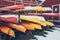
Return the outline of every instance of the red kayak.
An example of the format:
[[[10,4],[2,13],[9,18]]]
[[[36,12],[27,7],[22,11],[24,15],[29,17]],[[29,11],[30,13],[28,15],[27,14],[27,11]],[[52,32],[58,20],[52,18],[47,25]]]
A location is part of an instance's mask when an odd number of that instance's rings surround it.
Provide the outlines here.
[[[29,15],[32,15],[43,16],[47,19],[51,20],[53,16],[53,19],[58,20],[59,18],[60,13],[59,15],[59,13],[41,13],[43,14],[39,13],[29,13]]]
[[[24,5],[12,5],[14,6],[9,6],[1,8],[0,9],[1,10],[8,9],[12,10],[11,9],[17,10],[15,9],[24,9]]]
[[[27,13],[30,15],[34,15],[45,16],[49,16],[47,17],[51,16],[56,17],[60,15],[59,13]]]
[[[59,15],[59,13],[44,13],[41,15],[39,16],[44,16],[46,19],[51,20],[53,17],[54,20],[58,20],[59,18],[60,13]]]
[[[13,23],[18,23],[18,17],[12,17],[14,16],[9,17],[9,15],[7,18],[7,14],[4,18],[3,16],[4,15],[0,16],[0,21],[3,21]]]

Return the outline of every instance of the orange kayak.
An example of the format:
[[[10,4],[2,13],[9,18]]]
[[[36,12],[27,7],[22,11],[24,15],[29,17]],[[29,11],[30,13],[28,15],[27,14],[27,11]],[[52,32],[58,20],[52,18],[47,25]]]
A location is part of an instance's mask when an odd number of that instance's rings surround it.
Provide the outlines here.
[[[29,25],[34,26],[35,29],[42,30],[42,29],[41,25],[32,23],[29,23]]]
[[[13,23],[18,23],[18,21],[17,17],[11,17],[3,18],[5,17],[0,17],[0,21],[3,21]]]
[[[26,28],[23,27],[23,26],[15,24],[10,24],[12,23],[8,24],[8,26],[17,30],[22,32],[26,32]]]
[[[15,37],[14,31],[11,29],[5,26],[0,26],[0,31],[4,33],[13,37]]]
[[[21,23],[19,24],[23,26],[28,30],[35,30],[34,26],[32,26],[26,23]]]

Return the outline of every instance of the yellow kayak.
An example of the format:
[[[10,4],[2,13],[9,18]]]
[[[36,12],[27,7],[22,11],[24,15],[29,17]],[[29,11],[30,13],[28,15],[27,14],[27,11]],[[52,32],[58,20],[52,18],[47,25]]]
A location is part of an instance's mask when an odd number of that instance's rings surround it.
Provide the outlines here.
[[[46,21],[41,21],[40,19],[41,22],[46,24],[46,26],[54,26],[54,23]]]
[[[37,7],[32,7],[32,10],[37,11],[45,11],[45,9],[41,6],[35,6]]]
[[[41,30],[42,29],[41,25],[32,23],[29,23],[29,25],[34,26],[35,29]]]
[[[55,25],[51,22],[46,21],[43,17],[35,16],[27,16],[23,15],[25,16],[20,16],[21,21],[22,20],[29,21],[40,24],[40,25],[45,26],[53,26]]]
[[[43,26],[45,26],[47,25],[36,18],[33,17],[32,19],[32,17],[28,18],[30,17],[20,16],[21,21],[22,20],[29,21],[39,24]]]
[[[45,21],[47,22],[45,22],[47,26],[53,26],[55,25],[51,22]]]

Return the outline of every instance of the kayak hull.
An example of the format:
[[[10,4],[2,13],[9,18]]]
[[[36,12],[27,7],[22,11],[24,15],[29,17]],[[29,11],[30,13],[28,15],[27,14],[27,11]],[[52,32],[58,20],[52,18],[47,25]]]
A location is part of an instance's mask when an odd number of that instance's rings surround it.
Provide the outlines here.
[[[23,27],[23,26],[15,24],[9,23],[8,26],[21,32],[26,32],[26,28]]]
[[[15,37],[15,34],[13,30],[8,27],[2,26],[0,26],[0,31],[4,33],[13,37]]]

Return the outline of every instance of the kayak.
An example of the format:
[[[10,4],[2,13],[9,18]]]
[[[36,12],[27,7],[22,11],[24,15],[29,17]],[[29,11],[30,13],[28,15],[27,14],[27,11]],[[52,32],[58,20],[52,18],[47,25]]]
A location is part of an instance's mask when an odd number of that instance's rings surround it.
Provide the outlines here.
[[[45,11],[45,8],[41,6],[35,6],[37,7],[32,7],[32,10],[37,11]]]
[[[54,23],[46,21],[45,22],[47,26],[54,26]]]
[[[18,23],[18,21],[16,17],[7,17],[9,18],[0,17],[0,21],[3,21],[13,23]]]
[[[33,22],[39,24],[43,26],[45,26],[47,25],[38,20],[38,18],[31,17],[27,16],[29,17],[24,16],[20,16],[20,20],[23,20]]]
[[[18,23],[18,15],[0,15],[0,21],[3,21],[13,23]]]
[[[0,26],[0,31],[4,33],[13,37],[15,37],[15,34],[13,30],[8,27],[4,26]]]
[[[6,25],[8,25],[8,26],[21,32],[26,32],[26,28],[24,28],[24,26],[19,25],[10,23]]]
[[[46,21],[43,21],[39,20],[43,23],[47,25],[45,26],[54,26],[54,23]]]
[[[24,26],[27,30],[35,30],[34,27],[35,26],[32,26],[26,23],[21,22],[20,25]]]
[[[52,16],[54,20],[58,20],[59,18],[60,13],[59,15],[59,13],[41,13],[43,14],[39,13],[30,13],[27,15],[31,15],[42,16],[47,19],[50,20],[52,20]]]
[[[47,26],[53,26],[55,25],[51,22],[46,21],[44,18],[44,17],[39,16],[41,17],[37,16],[25,16],[25,17],[29,18],[33,18],[30,20],[35,19],[33,20],[38,20],[43,23]]]
[[[42,29],[41,25],[32,23],[29,23],[29,25],[34,26],[35,29],[41,30]]]
[[[0,8],[0,10],[7,9],[13,10],[14,9],[15,10],[20,9],[24,9],[24,5],[12,5],[14,6],[9,6]]]

